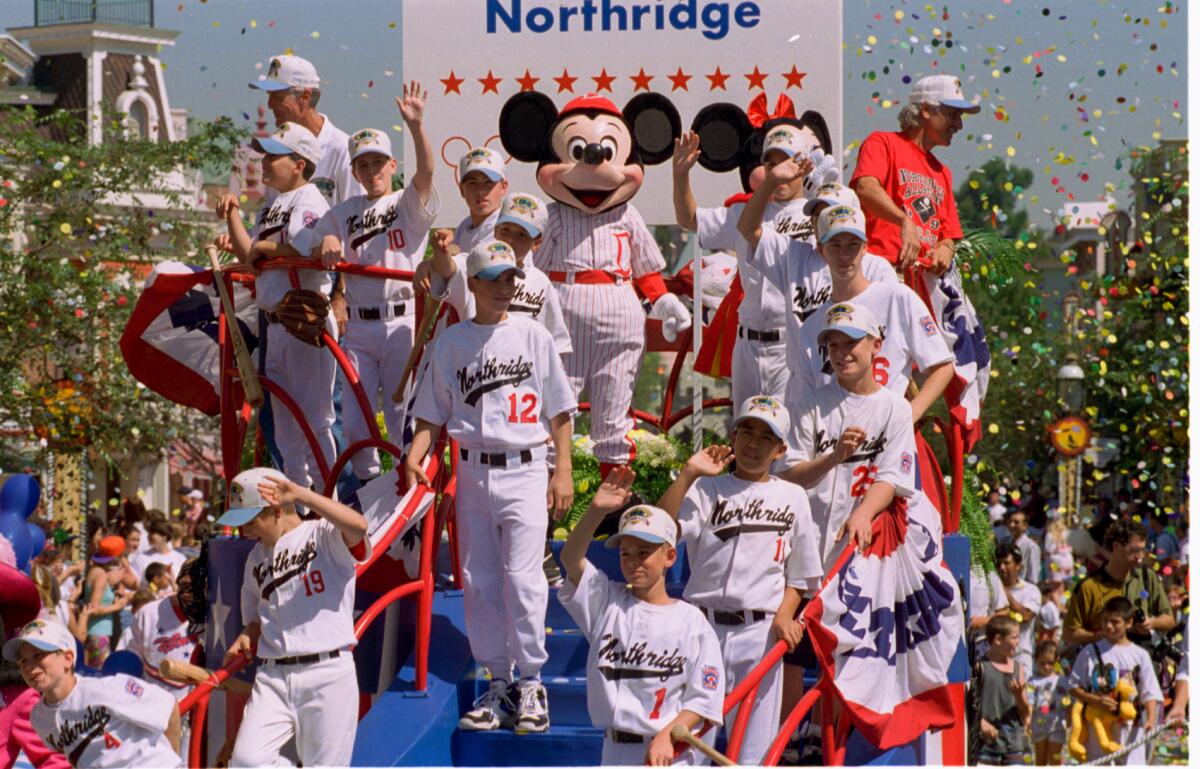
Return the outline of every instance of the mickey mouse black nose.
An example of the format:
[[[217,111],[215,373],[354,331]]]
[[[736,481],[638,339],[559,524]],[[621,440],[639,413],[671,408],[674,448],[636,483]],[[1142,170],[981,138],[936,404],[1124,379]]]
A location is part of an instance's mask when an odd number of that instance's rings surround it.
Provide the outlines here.
[[[591,143],[584,148],[583,159],[585,163],[593,165],[600,165],[607,157],[606,147],[598,143]]]

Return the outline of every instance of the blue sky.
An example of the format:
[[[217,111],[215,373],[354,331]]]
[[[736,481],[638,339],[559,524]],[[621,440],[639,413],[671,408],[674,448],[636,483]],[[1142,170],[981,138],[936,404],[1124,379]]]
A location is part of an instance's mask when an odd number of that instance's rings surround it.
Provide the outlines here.
[[[1187,135],[1187,20],[1184,5],[1154,0],[1041,0],[956,0],[952,3],[843,1],[844,134],[849,148],[875,129],[894,130],[897,108],[910,88],[904,80],[938,72],[951,72],[963,79],[969,97],[980,94],[984,112],[968,119],[953,147],[939,151],[958,179],[995,155],[1035,171],[1035,184],[1021,199],[1036,223],[1049,224],[1049,215],[1071,200],[1098,200],[1110,185],[1119,201],[1124,201],[1129,178],[1116,164],[1130,147]],[[224,113],[245,121],[265,99],[245,87],[268,57],[289,47],[316,63],[325,85],[321,107],[344,129],[397,123],[391,97],[401,86],[400,0],[157,0],[156,26],[182,31],[175,46],[162,53],[173,106],[189,108],[195,117],[208,118]],[[0,27],[32,24],[33,0],[0,0]],[[405,0],[427,4],[433,11],[437,0]],[[454,45],[453,33],[448,31],[446,45]]]

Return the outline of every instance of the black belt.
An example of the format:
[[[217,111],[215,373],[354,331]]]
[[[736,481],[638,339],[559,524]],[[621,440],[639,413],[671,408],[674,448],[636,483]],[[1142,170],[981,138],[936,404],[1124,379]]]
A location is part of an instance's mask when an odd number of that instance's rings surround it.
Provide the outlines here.
[[[474,453],[479,464],[494,467],[508,467],[508,453],[504,452],[488,453],[475,451]],[[519,457],[521,465],[532,461],[533,457],[531,450],[526,449],[521,451]],[[460,448],[460,458],[464,461],[469,461],[470,454],[467,448]]]
[[[353,309],[358,320],[377,320],[381,319],[382,315],[379,307],[361,307]],[[393,312],[393,317],[403,316],[405,312],[406,306],[403,302],[392,306]]]
[[[642,735],[610,728],[607,731],[609,737],[614,743],[623,744],[643,744],[646,739]]]
[[[738,330],[739,337],[747,338],[752,341],[771,343],[780,341],[781,335],[778,330],[764,331],[760,331],[739,325]]]
[[[265,663],[277,665],[293,665],[317,662],[323,659],[332,659],[341,656],[341,650],[332,650],[334,651],[290,656],[270,659],[264,659]]]
[[[768,617],[768,613],[761,610],[729,611],[724,611],[701,607],[705,614],[709,616],[714,623],[721,625],[738,626],[763,620]]]

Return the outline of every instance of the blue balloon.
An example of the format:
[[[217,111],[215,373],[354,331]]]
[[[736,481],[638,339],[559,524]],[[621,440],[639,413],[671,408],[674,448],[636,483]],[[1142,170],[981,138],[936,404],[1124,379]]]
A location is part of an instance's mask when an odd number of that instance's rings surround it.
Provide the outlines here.
[[[138,678],[143,678],[143,663],[136,653],[128,650],[121,650],[109,654],[102,666],[101,673],[106,676],[121,673]]]
[[[30,558],[36,558],[42,551],[46,543],[46,535],[43,529],[32,522],[26,521],[26,525],[30,534],[31,546]]]
[[[40,486],[38,482],[33,476],[22,474],[10,477],[0,489],[0,514],[15,513],[22,519],[27,519],[37,506],[40,500]]]
[[[26,521],[21,517],[12,513],[0,513],[0,536],[6,537],[12,545],[16,558],[17,569],[23,572],[27,571],[32,544],[31,537]]]

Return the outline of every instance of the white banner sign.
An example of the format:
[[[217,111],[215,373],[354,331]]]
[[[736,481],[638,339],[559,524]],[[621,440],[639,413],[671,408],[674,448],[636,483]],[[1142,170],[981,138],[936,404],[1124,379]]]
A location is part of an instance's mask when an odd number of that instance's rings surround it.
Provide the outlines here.
[[[765,91],[769,113],[782,93],[792,99],[797,117],[807,110],[819,111],[828,125],[835,155],[842,146],[841,105],[841,0],[404,0],[403,5],[403,71],[405,80],[420,79],[431,93],[425,119],[437,163],[436,182],[442,193],[441,226],[455,226],[467,213],[457,189],[456,163],[469,147],[483,145],[499,149],[498,118],[505,101],[522,90],[536,90],[549,96],[559,108],[577,96],[595,92],[609,98],[621,109],[637,92],[654,91],[672,99],[686,131],[699,110],[714,102],[730,102],[746,110],[753,98]],[[648,223],[674,223],[669,162],[646,170],[646,184],[633,201]],[[719,175],[696,168],[691,179],[700,206],[718,206],[728,196],[742,191],[737,171]],[[541,194],[534,178],[535,164],[509,162],[510,190]],[[405,141],[405,168],[414,168],[411,147]]]

